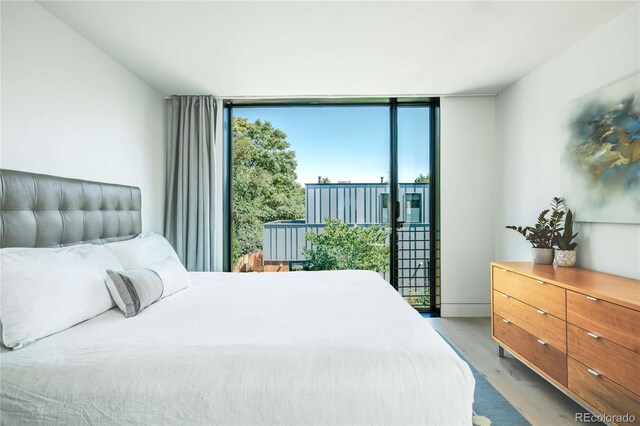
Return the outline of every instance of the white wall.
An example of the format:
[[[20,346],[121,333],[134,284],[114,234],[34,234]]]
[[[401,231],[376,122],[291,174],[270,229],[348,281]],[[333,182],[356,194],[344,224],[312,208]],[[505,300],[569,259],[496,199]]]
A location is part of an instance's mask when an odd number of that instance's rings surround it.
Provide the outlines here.
[[[503,229],[506,224],[533,224],[539,211],[546,207],[554,195],[562,196],[559,161],[565,142],[562,136],[562,114],[569,102],[640,70],[640,8],[635,6],[560,54],[500,93],[496,100],[496,125],[497,203],[495,227],[496,243],[496,258],[500,260],[530,260],[530,245],[515,232]],[[590,223],[579,225],[578,265],[628,277],[640,278],[640,225]]]
[[[441,151],[440,156],[441,178],[441,313],[442,317],[463,316],[488,316],[490,312],[490,287],[489,264],[494,258],[494,238],[495,162],[494,155],[495,133],[495,97],[442,97],[441,102]]]
[[[2,63],[1,68],[1,131],[0,166],[4,168],[139,186],[143,192],[143,231],[163,232],[164,193],[165,183],[164,114],[163,96],[50,14],[34,2],[1,2]]]

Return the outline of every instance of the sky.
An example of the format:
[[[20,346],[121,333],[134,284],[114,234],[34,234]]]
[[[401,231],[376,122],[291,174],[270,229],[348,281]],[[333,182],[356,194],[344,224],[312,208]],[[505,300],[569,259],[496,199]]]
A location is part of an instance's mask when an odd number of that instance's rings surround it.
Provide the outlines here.
[[[389,108],[384,106],[346,107],[241,107],[235,106],[233,110],[234,116],[244,117],[251,121],[258,119],[271,122],[273,126],[285,132],[292,149],[296,152],[298,164],[297,170],[298,182],[303,185],[307,183],[317,183],[319,176],[328,177],[332,183],[347,181],[354,183],[379,183],[382,176],[388,182],[389,170]],[[420,173],[427,174],[429,170],[429,116],[427,107],[405,107],[398,110],[398,150],[399,182],[413,182]]]

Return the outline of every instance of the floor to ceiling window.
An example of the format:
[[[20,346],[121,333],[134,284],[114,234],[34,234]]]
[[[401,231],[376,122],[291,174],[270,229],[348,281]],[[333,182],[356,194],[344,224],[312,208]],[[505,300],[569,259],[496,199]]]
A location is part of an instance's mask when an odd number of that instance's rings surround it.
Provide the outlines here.
[[[359,103],[314,103],[292,102],[270,103],[226,102],[225,124],[227,177],[227,269],[236,272],[283,272],[308,270],[365,269],[377,271],[396,287],[409,303],[421,311],[435,311],[439,303],[436,285],[436,233],[431,225],[436,217],[436,197],[432,186],[435,179],[435,113],[438,102],[426,101],[403,103],[393,99]]]

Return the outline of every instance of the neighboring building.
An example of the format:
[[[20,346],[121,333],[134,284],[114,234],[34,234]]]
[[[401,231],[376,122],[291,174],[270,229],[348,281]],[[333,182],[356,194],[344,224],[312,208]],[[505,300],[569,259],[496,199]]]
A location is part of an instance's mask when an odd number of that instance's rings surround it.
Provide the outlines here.
[[[269,222],[263,225],[263,253],[265,265],[281,265],[284,270],[301,269],[305,259],[302,253],[303,248],[311,249],[313,245],[304,239],[307,232],[323,233],[326,218],[338,219],[350,225],[357,226],[387,225],[389,217],[389,185],[385,183],[320,183],[305,185],[305,219]],[[400,215],[399,220],[404,222],[402,229],[398,234],[398,254],[399,260],[398,283],[399,291],[414,305],[422,305],[422,297],[428,295],[429,233],[429,183],[400,183],[399,187]]]

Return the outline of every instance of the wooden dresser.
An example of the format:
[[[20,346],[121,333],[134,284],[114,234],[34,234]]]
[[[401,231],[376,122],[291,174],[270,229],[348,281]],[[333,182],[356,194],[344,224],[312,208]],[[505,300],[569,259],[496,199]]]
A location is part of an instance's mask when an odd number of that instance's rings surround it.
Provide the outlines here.
[[[522,262],[493,262],[491,266],[492,288],[492,337],[499,345],[499,355],[502,356],[504,348],[596,415],[608,417],[606,422],[614,424],[630,424],[621,415],[635,416],[635,424],[640,424],[640,281],[579,268],[565,268]]]

